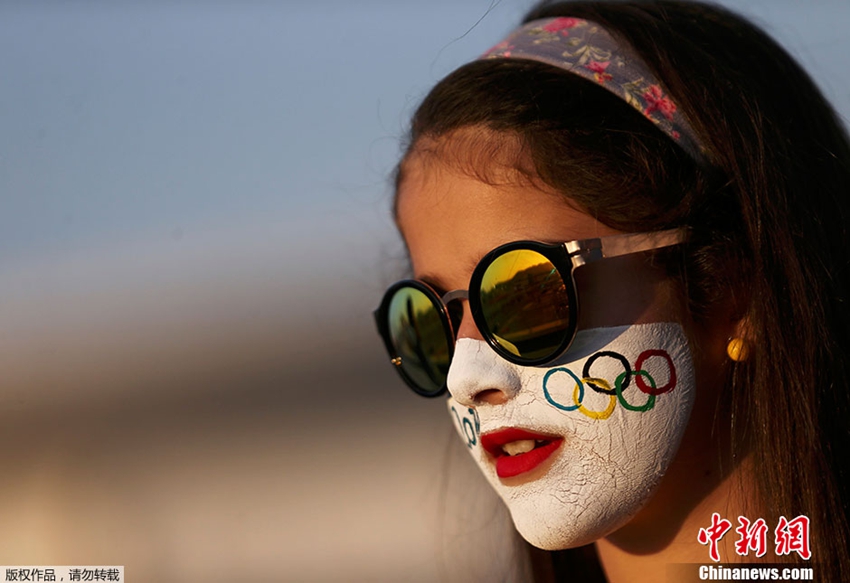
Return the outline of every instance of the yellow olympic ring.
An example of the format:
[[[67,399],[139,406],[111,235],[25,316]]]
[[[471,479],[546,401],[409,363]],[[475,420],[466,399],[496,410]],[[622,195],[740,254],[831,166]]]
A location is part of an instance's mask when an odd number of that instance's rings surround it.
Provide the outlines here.
[[[592,419],[604,420],[608,418],[613,412],[615,408],[617,400],[616,394],[610,396],[610,400],[608,405],[603,411],[592,411],[583,406],[579,401],[579,394],[580,388],[577,383],[574,390],[573,399],[576,406],[579,411]],[[605,379],[597,378],[583,378],[582,383],[591,383],[605,390],[611,390],[610,384]]]

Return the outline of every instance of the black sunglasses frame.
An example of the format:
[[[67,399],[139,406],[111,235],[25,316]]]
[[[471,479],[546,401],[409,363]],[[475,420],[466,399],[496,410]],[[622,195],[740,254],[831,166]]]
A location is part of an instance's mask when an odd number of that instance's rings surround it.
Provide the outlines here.
[[[381,303],[374,315],[379,334],[383,339],[392,362],[406,384],[418,394],[427,397],[436,397],[446,392],[447,386],[444,379],[439,389],[430,391],[421,387],[405,372],[400,358],[392,341],[389,328],[389,308],[395,293],[402,288],[414,288],[425,294],[435,307],[442,322],[449,353],[449,363],[453,360],[457,329],[461,315],[450,310],[448,306],[456,300],[465,299],[469,301],[471,314],[479,332],[496,353],[509,362],[525,366],[539,366],[551,363],[567,352],[576,335],[579,310],[579,304],[574,275],[575,269],[589,263],[608,258],[681,244],[687,239],[688,231],[685,227],[658,232],[615,235],[597,238],[571,241],[559,244],[550,244],[533,241],[517,241],[502,245],[486,254],[473,270],[468,290],[455,290],[442,294],[425,282],[409,279],[396,282],[385,293]],[[480,299],[480,288],[485,272],[495,260],[505,254],[517,250],[528,250],[536,252],[548,259],[556,269],[563,282],[568,301],[570,321],[559,346],[549,354],[536,358],[525,358],[507,350],[490,330],[484,317]]]
[[[531,241],[519,241],[503,245],[485,255],[475,268],[470,281],[470,290],[476,290],[475,293],[469,292],[470,310],[477,327],[488,344],[502,357],[512,363],[527,366],[536,366],[550,363],[565,352],[574,339],[579,311],[574,277],[573,272],[575,268],[564,244],[548,244]],[[481,284],[486,271],[495,260],[507,253],[518,250],[530,250],[543,256],[554,266],[562,280],[568,301],[569,317],[569,326],[564,332],[564,337],[552,353],[536,358],[528,358],[520,356],[506,349],[497,339],[484,318],[480,295]]]
[[[406,384],[418,394],[427,397],[436,397],[446,392],[447,388],[445,380],[441,381],[440,386],[437,390],[430,391],[419,386],[407,373],[402,365],[401,359],[392,340],[389,327],[389,311],[391,303],[397,291],[404,288],[413,288],[423,293],[431,302],[437,311],[442,324],[448,349],[449,364],[454,356],[455,332],[455,327],[446,304],[442,301],[441,296],[430,286],[426,283],[418,280],[409,279],[397,282],[388,288],[378,309],[373,313],[378,331],[383,340],[391,361]],[[427,362],[423,355],[420,360]]]

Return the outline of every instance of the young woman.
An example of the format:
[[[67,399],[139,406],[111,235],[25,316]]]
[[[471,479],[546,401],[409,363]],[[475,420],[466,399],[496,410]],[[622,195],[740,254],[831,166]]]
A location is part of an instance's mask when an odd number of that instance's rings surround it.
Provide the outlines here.
[[[575,575],[579,560],[598,561],[610,583],[664,580],[670,565],[690,563],[798,563],[793,567],[813,567],[817,581],[850,581],[847,510],[850,413],[847,363],[850,350],[849,214],[850,148],[841,124],[805,72],[761,30],[721,8],[696,3],[664,2],[543,2],[528,15],[521,27],[479,59],[455,71],[433,89],[413,117],[409,146],[398,168],[395,216],[408,249],[415,278],[391,286],[375,316],[395,367],[414,391],[429,397],[449,392],[448,408],[462,439],[506,505],[520,534],[533,545],[552,552],[595,544],[595,552],[552,556],[556,568]]]

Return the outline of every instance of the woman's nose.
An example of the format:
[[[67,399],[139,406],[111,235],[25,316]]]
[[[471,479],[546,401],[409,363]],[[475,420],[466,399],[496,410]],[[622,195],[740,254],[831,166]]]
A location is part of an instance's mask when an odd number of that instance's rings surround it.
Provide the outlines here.
[[[456,305],[458,322],[454,322],[457,326],[455,335],[457,339],[466,338],[479,340],[483,341],[483,337],[480,332],[472,316],[469,301],[465,300]]]
[[[516,367],[496,354],[484,340],[460,336],[461,326],[447,380],[448,390],[456,401],[466,406],[479,406],[485,404],[495,405],[504,403],[516,395],[522,386]],[[466,322],[472,318],[464,318]]]

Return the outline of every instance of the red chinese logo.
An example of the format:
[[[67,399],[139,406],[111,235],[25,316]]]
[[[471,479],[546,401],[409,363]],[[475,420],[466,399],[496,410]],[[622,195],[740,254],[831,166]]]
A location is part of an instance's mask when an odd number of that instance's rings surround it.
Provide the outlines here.
[[[801,515],[789,521],[783,516],[780,516],[779,522],[775,531],[776,555],[786,555],[796,551],[802,559],[807,560],[811,557],[809,541],[809,518]]]
[[[774,533],[775,537],[775,552],[777,556],[786,555],[797,552],[802,559],[807,560],[811,558],[809,535],[810,519],[802,514],[790,521],[781,515]],[[747,556],[752,550],[757,558],[765,555],[767,550],[767,535],[768,527],[766,521],[760,518],[752,522],[746,517],[738,516],[739,525],[735,530],[739,537],[735,544],[735,552],[741,556]],[[718,543],[731,528],[731,522],[723,518],[716,512],[712,514],[711,526],[700,529],[696,538],[700,544],[709,545],[709,557],[716,562],[720,561]]]
[[[767,532],[768,528],[764,519],[760,518],[751,524],[749,520],[743,516],[739,516],[738,519],[740,525],[736,530],[740,538],[735,544],[736,553],[741,556],[747,556],[750,550],[755,551],[756,557],[761,557],[766,554],[767,546]]]
[[[725,519],[721,519],[719,513],[712,513],[712,525],[708,528],[700,528],[697,538],[700,543],[704,545],[709,543],[710,547],[709,554],[712,560],[716,562],[720,561],[719,551],[717,547],[719,541],[731,527],[731,522]]]

